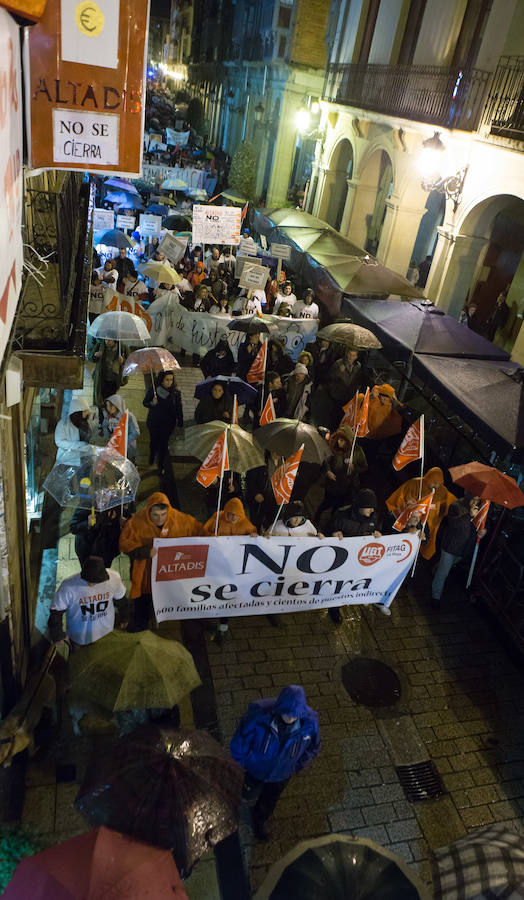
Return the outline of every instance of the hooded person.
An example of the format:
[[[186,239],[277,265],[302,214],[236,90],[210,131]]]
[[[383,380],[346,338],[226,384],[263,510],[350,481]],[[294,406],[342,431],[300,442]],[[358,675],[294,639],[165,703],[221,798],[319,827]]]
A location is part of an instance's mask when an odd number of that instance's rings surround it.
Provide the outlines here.
[[[388,509],[396,518],[406,507],[415,502],[421,497],[425,497],[434,489],[434,495],[427,521],[429,536],[427,542],[421,546],[420,553],[426,559],[430,559],[436,552],[436,539],[439,527],[450,506],[458,498],[445,488],[442,469],[435,467],[427,471],[422,479],[422,486],[420,477],[409,479],[387,498],[386,505]]]
[[[200,361],[200,367],[205,378],[213,378],[220,375],[228,377],[232,375],[235,367],[235,361],[228,342],[226,335],[222,335],[215,347],[208,351]]]
[[[277,338],[269,338],[268,343],[267,371],[273,371],[278,373],[281,377],[288,374],[293,371],[294,364],[290,356],[285,352],[285,348],[281,340]]]
[[[58,463],[67,452],[84,449],[86,444],[90,442],[91,430],[90,420],[91,408],[88,402],[82,397],[73,397],[70,403],[68,415],[57,423],[54,435],[57,452],[56,460]]]
[[[368,413],[368,422],[369,432],[366,436],[366,440],[378,441],[398,434],[402,431],[403,419],[398,410],[402,407],[397,399],[394,387],[388,384],[374,385],[370,393]],[[359,400],[363,399],[364,394],[359,394]]]
[[[355,444],[352,463],[349,462],[350,455],[354,440],[354,430],[348,425],[343,425],[332,434],[329,441],[330,455],[324,464],[325,472],[325,479],[324,483],[325,491],[324,498],[316,513],[316,521],[325,510],[332,509],[340,504],[341,500],[349,502],[359,486],[359,476],[367,470],[368,466],[365,454],[359,445]]]
[[[343,417],[343,406],[351,399],[355,392],[362,375],[362,366],[359,360],[359,352],[346,346],[343,358],[335,360],[326,372],[312,397],[311,404],[311,420],[316,426],[323,425],[334,431]]]
[[[286,380],[285,388],[287,397],[287,414],[289,418],[294,418],[302,421],[307,413],[309,397],[312,389],[312,385],[307,366],[298,362]]]
[[[196,261],[194,268],[188,275],[188,279],[194,291],[206,277],[206,272],[203,261]]]
[[[195,518],[172,507],[167,496],[159,492],[155,492],[149,498],[144,508],[131,517],[122,530],[119,545],[120,551],[129,555],[132,563],[131,572],[131,585],[130,598],[135,600],[135,620],[134,627],[137,631],[146,630],[152,610],[151,561],[156,552],[153,546],[153,539],[159,538],[197,537],[206,535],[203,526]]]
[[[257,535],[257,529],[246,516],[242,501],[239,498],[235,497],[226,502],[223,510],[219,513],[218,536],[249,535]],[[211,535],[215,535],[216,521],[216,513],[205,523],[204,528],[207,534]]]
[[[115,430],[118,426],[124,413],[127,412],[127,457],[134,463],[137,457],[137,439],[140,433],[140,429],[136,417],[131,411],[126,408],[126,404],[124,398],[119,394],[114,394],[105,399],[104,408],[102,428],[105,437],[110,438]]]
[[[270,536],[307,537],[322,536],[317,530],[313,524],[307,517],[304,505],[301,501],[294,501],[285,505],[276,524],[272,531]]]
[[[282,690],[277,698],[267,698],[252,702],[237,728],[230,743],[231,756],[245,769],[243,798],[251,810],[255,836],[262,841],[269,837],[265,827],[266,820],[272,815],[279,797],[292,776],[300,772],[313,761],[321,748],[317,713],[307,705],[304,689],[297,685],[289,685]]]
[[[217,382],[210,385],[207,393],[199,401],[195,409],[194,416],[196,424],[204,424],[213,421],[223,421],[227,423],[231,423],[233,408],[233,400],[229,393],[226,392],[223,384]]]

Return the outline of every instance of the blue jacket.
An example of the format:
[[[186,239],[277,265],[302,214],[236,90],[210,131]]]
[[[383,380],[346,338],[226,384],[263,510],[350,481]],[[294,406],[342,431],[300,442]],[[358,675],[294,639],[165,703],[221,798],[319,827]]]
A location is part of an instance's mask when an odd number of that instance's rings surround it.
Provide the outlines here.
[[[230,748],[232,756],[252,777],[265,782],[276,782],[284,780],[299,772],[313,760],[320,748],[320,741],[317,713],[307,705],[304,690],[300,686],[290,685],[282,690],[278,698],[258,700],[250,704],[231,741]],[[281,714],[289,714],[298,718],[287,730],[284,741],[280,742],[276,717]]]

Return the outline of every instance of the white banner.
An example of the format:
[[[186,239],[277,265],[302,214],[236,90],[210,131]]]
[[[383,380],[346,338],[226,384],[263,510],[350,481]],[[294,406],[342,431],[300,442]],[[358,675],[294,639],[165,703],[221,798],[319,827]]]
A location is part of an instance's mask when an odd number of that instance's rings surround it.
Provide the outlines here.
[[[0,8],[0,80],[1,88],[0,115],[0,173],[2,188],[0,195],[0,362],[4,355],[15,315],[22,283],[23,246],[22,238],[23,162],[21,73],[20,48],[20,29],[10,14]],[[31,262],[38,264],[38,260],[30,253]]]
[[[175,619],[271,614],[346,605],[379,604],[390,606],[413,563],[418,546],[418,537],[410,535],[388,535],[380,538],[358,537],[346,539],[233,537],[154,539],[154,545],[158,551],[153,560],[152,587],[155,614],[158,622]]]
[[[225,335],[235,358],[237,358],[238,346],[246,338],[243,332],[229,330],[227,325],[236,318],[229,315],[218,315],[189,311],[179,304],[156,313],[154,302],[148,310],[151,321],[151,340],[153,346],[162,346],[173,351],[180,348],[193,353],[204,353],[216,346],[221,336]],[[285,339],[287,352],[294,361],[308,343],[315,340],[319,322],[311,319],[297,319],[274,316],[263,317],[270,329],[270,336],[276,336]],[[166,295],[166,291],[156,299]]]
[[[166,138],[167,144],[180,147],[184,147],[187,145],[190,134],[190,131],[183,132],[174,130],[166,126]]]
[[[237,245],[240,239],[241,209],[227,206],[219,207],[208,205],[195,205],[193,207],[193,225],[192,238],[193,244],[228,245]]]
[[[144,162],[143,169],[143,178],[148,181],[159,182],[165,181],[169,176],[181,180],[186,184],[188,188],[203,188],[205,180],[207,174],[205,170],[188,167],[171,167],[163,165],[152,165]]]

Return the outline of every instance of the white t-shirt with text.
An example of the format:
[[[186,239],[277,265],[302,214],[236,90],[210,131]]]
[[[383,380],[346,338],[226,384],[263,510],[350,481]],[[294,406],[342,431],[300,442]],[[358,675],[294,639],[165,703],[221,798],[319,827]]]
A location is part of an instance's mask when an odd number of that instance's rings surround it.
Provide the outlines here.
[[[77,644],[84,645],[92,643],[112,631],[114,627],[115,617],[114,599],[118,600],[125,596],[126,590],[119,573],[112,569],[108,569],[109,580],[89,586],[79,573],[64,580],[57,589],[51,606],[51,610],[66,611],[66,632],[68,637]]]

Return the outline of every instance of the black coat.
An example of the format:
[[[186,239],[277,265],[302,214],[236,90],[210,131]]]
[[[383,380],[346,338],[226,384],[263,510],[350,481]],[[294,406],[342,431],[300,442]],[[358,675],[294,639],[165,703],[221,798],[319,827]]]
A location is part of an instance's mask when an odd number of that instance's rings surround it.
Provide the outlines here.
[[[118,507],[116,516],[112,517],[107,514],[97,514],[95,525],[89,526],[88,520],[91,514],[90,510],[77,507],[70,522],[70,532],[75,535],[75,550],[81,566],[89,556],[101,556],[106,567],[111,566],[114,558],[119,555],[120,521],[120,511]]]
[[[195,410],[194,416],[196,424],[204,424],[211,421],[220,420],[231,423],[233,404],[232,398],[228,395],[224,393],[222,397],[217,400],[212,396],[210,391],[208,395],[204,397],[199,401]]]
[[[181,392],[177,388],[173,387],[169,390],[167,397],[162,397],[158,392],[159,388],[157,388],[157,395],[158,403],[153,406],[154,392],[152,388],[148,390],[143,401],[143,405],[149,410],[146,421],[149,430],[158,433],[165,433],[170,434],[176,426],[183,427],[183,413]]]
[[[246,380],[247,374],[253,363],[261,347],[261,342],[253,345],[249,343],[249,337],[247,337],[240,345],[238,349],[237,374],[240,378]]]
[[[219,348],[216,347],[207,352],[200,361],[200,366],[205,378],[220,376],[231,376],[235,368],[235,361],[232,352],[228,346],[224,358],[218,358],[217,354]]]
[[[355,506],[346,506],[337,508],[332,518],[330,529],[332,534],[337,531],[341,531],[344,537],[363,536],[372,535],[379,527],[376,511],[369,517],[363,517]]]
[[[455,501],[450,507],[440,527],[440,549],[450,554],[461,557],[467,557],[472,554],[477,536],[477,532],[470,515],[469,510],[463,503]]]

